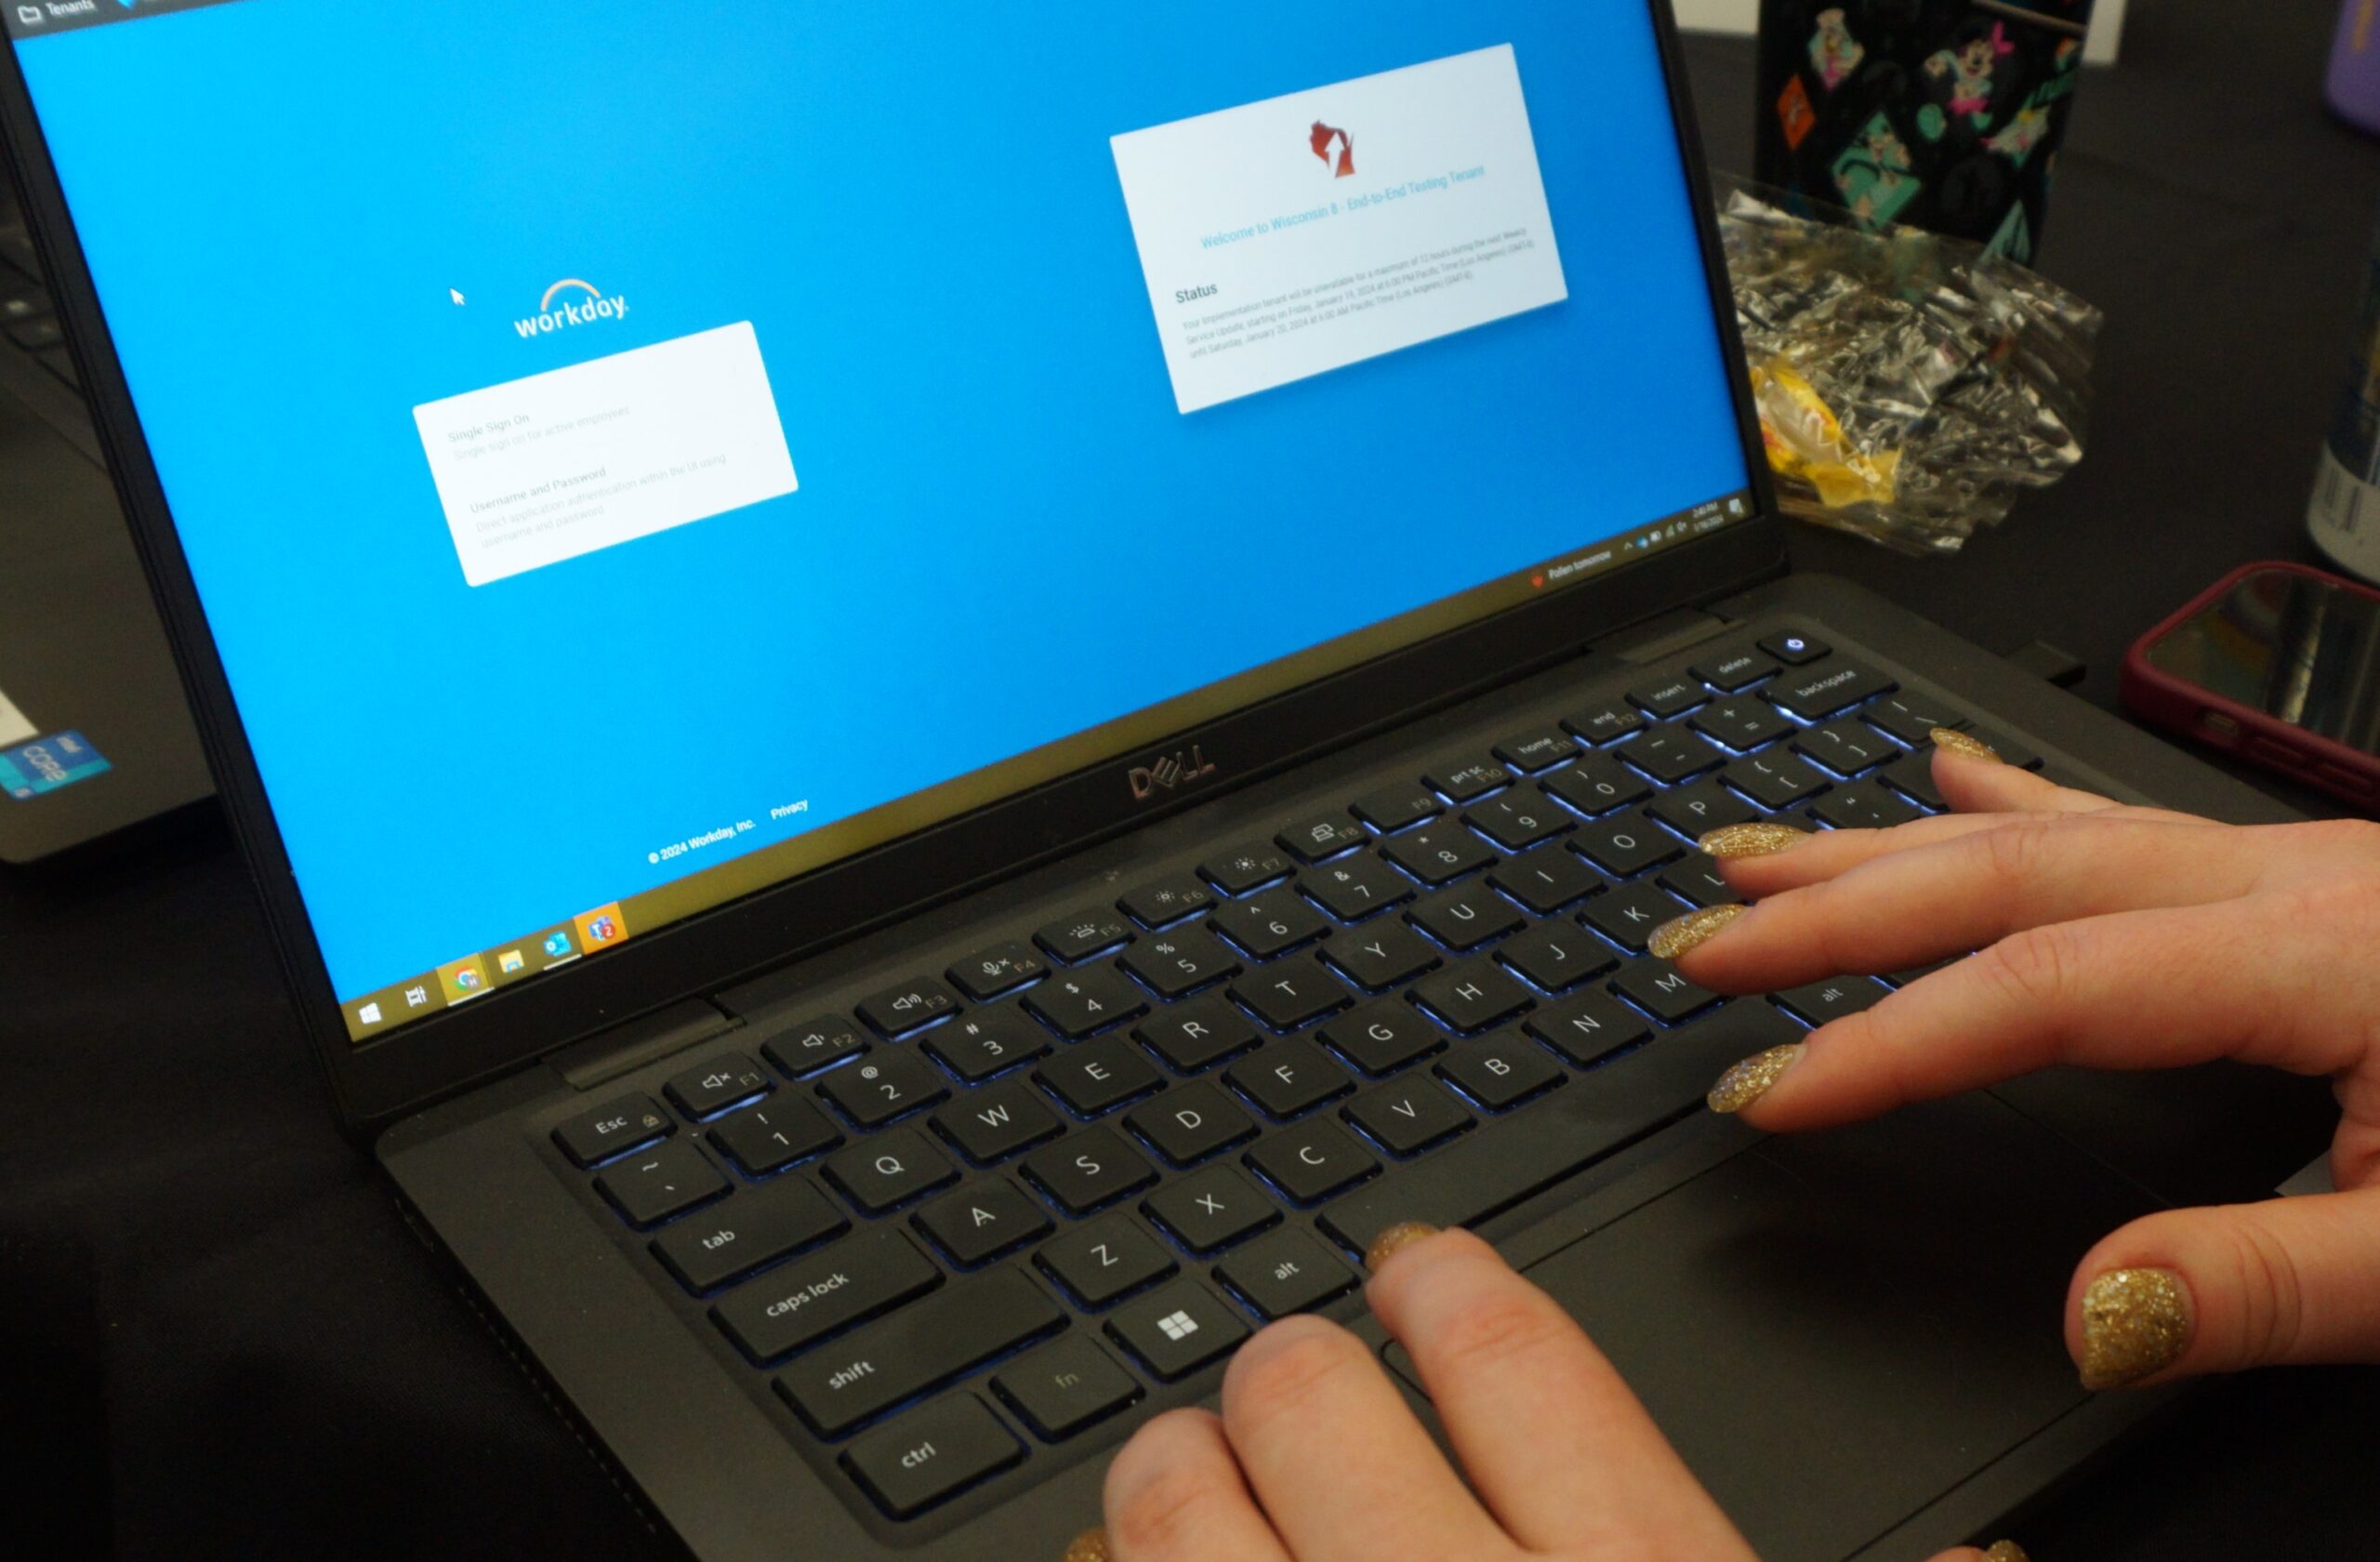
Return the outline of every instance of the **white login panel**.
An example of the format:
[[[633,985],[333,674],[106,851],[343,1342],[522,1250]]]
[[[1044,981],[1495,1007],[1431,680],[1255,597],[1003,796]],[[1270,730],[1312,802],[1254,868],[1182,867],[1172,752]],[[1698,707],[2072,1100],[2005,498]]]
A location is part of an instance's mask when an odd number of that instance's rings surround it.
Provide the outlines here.
[[[420,405],[415,416],[465,577],[473,588],[797,491],[797,479],[753,327],[745,322]]]
[[[1186,414],[1566,299],[1567,296],[1514,54],[1501,46],[1113,137],[1112,145],[1177,404]]]

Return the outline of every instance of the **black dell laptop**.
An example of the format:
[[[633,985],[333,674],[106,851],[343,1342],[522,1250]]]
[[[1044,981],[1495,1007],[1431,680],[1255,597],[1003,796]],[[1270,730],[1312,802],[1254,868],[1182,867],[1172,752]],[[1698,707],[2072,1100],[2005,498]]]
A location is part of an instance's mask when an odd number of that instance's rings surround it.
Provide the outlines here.
[[[1646,954],[1648,929],[1729,892],[1691,842],[1733,820],[1885,826],[1935,812],[1925,734],[1950,724],[2073,783],[2241,818],[2272,816],[2253,795],[1879,599],[1787,573],[1666,6],[1483,0],[1353,7],[976,6],[9,0],[0,112],[218,771],[337,1110],[417,1226],[658,1526],[701,1559],[1048,1558],[1096,1515],[1106,1458],[1152,1414],[1211,1397],[1232,1349],[1269,1319],[1316,1310],[1364,1330],[1357,1255],[1392,1221],[1474,1225],[1569,1305],[1623,1367],[1700,1476],[1772,1562],[1914,1556],[1993,1527],[2165,1402],[2081,1392],[2059,1342],[2067,1274],[2092,1239],[2180,1187],[2129,1128],[2143,1085],[2044,1080],[1805,1140],[1766,1140],[1699,1105],[1728,1064],[1889,992],[1868,977],[1726,1000]]]

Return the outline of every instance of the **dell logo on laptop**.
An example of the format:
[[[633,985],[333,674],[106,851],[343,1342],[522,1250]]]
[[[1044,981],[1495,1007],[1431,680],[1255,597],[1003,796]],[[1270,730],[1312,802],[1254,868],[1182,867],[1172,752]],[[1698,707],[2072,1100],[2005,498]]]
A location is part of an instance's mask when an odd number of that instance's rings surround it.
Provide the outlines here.
[[[1150,765],[1135,767],[1129,772],[1128,778],[1135,800],[1146,801],[1161,790],[1169,790],[1212,774],[1219,766],[1206,759],[1200,747],[1195,744],[1185,750],[1159,759]]]

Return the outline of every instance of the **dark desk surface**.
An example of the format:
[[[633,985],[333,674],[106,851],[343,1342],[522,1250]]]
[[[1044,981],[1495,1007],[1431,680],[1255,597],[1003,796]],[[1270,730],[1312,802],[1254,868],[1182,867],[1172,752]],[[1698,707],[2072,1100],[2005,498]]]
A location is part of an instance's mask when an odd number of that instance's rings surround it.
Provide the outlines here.
[[[0,1395],[12,1434],[6,1480],[41,1472],[31,1490],[0,1499],[24,1555],[654,1557],[658,1549],[407,1237],[365,1162],[335,1134],[285,1004],[263,928],[225,837],[213,827],[179,844],[48,877],[0,874]],[[2087,696],[2112,706],[2115,667],[2130,638],[2238,561],[2302,554],[2300,518],[2337,382],[2380,171],[2380,151],[2323,118],[2317,86],[2334,7],[2324,0],[2158,0],[2135,8],[2122,67],[2087,81],[2047,233],[2045,268],[2109,309],[2093,454],[2080,473],[1953,562],[1907,562],[1829,535],[1801,539],[1800,563],[1864,580],[1995,650],[2043,636],[2089,659]],[[2171,1425],[2033,1517],[2021,1533],[2042,1562],[2380,1556],[2380,1499],[2369,1487],[2380,1429],[2380,1370],[2265,1373],[2202,1395]],[[1699,39],[1690,49],[1716,163],[1749,165],[1750,47]]]

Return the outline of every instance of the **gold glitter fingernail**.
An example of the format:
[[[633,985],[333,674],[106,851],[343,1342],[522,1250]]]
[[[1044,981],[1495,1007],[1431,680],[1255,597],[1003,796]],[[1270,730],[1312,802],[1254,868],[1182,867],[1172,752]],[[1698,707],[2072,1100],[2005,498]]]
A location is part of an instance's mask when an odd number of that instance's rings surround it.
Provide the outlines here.
[[[1069,1545],[1063,1555],[1062,1562],[1110,1562],[1111,1554],[1105,1529],[1102,1528],[1089,1530],[1078,1536]]]
[[[2004,762],[1996,750],[1987,744],[1970,735],[1946,728],[1931,729],[1929,737],[1936,748],[1961,756],[1993,763]]]
[[[2098,1391],[2128,1384],[2155,1374],[2179,1358],[2188,1345],[2191,1327],[2188,1292],[2177,1274],[2154,1267],[2109,1270],[2091,1282],[2082,1300],[2082,1380],[2084,1388]]]
[[[1737,1114],[1762,1098],[1805,1051],[1803,1043],[1793,1043],[1777,1047],[1739,1062],[1720,1078],[1706,1098],[1710,1109],[1722,1114]]]
[[[2030,1562],[2028,1553],[2014,1541],[2003,1540],[1991,1545],[1984,1554],[1984,1562]]]
[[[1661,925],[1651,934],[1646,947],[1655,959],[1673,960],[1705,944],[1751,908],[1743,905],[1722,905],[1693,912]]]
[[[1699,850],[1712,857],[1725,860],[1769,855],[1781,853],[1811,838],[1808,832],[1782,824],[1753,822],[1726,827],[1706,833],[1697,843]]]
[[[1365,1254],[1365,1264],[1368,1271],[1377,1274],[1389,1259],[1406,1248],[1440,1233],[1441,1227],[1421,1223],[1401,1223],[1388,1227],[1377,1237]]]

